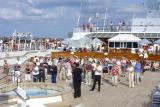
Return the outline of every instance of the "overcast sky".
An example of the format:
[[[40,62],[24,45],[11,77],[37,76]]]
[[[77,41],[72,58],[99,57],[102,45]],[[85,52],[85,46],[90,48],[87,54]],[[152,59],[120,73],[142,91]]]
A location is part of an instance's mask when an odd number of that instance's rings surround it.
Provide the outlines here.
[[[5,36],[12,35],[15,29],[18,32],[32,32],[34,37],[35,36],[39,36],[60,37],[66,38],[68,33],[73,31],[73,26],[75,26],[77,22],[78,14],[79,16],[81,2],[83,2],[82,9],[82,16],[87,18],[88,17],[93,16],[97,13],[98,13],[103,16],[107,7],[107,22],[110,22],[111,20],[115,23],[120,20],[124,20],[127,22],[133,15],[133,11],[135,7],[136,11],[136,16],[138,17],[143,16],[144,9],[145,9],[143,4],[144,0],[0,0],[0,36]],[[81,24],[85,21],[81,20]]]

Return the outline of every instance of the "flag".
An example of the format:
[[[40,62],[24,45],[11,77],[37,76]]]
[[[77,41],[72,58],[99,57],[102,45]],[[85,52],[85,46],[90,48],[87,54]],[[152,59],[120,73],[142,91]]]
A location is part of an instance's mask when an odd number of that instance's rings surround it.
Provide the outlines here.
[[[89,23],[91,23],[92,17],[89,17],[88,22]]]

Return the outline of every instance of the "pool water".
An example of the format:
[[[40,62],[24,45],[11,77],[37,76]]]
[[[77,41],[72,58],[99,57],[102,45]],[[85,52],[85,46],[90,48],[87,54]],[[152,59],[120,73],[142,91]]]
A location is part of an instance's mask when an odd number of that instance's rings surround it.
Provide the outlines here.
[[[58,92],[58,91],[53,90],[39,89],[27,89],[26,92],[27,96],[33,97],[34,96],[45,96],[52,95]],[[11,92],[3,93],[10,96],[16,96],[16,93],[13,91],[9,91]]]

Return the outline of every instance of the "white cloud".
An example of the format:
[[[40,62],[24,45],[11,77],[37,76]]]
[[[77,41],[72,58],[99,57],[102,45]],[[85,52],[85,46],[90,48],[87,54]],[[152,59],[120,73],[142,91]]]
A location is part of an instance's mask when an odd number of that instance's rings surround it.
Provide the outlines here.
[[[26,0],[29,2],[27,3],[34,4],[33,0]]]
[[[60,7],[62,8],[53,9],[48,11],[49,10],[45,10],[44,13],[46,13],[42,15],[42,18],[45,19],[56,19],[60,17],[63,17],[65,15],[65,11],[68,10],[64,7]]]
[[[44,20],[49,19],[53,20],[58,18],[59,17],[63,17],[65,13],[63,12],[67,10],[67,8],[66,7],[50,8],[38,8],[34,6],[34,3],[32,0],[29,0],[26,2],[27,1],[23,1],[17,2],[15,5],[15,1],[13,1],[7,4],[3,5],[4,6],[0,8],[0,19],[9,20]],[[33,5],[28,4],[27,2],[32,3]]]
[[[31,13],[36,14],[43,14],[45,12],[43,10],[35,8],[31,8],[30,11]]]
[[[66,19],[77,18],[78,14],[79,14],[79,10],[81,2],[82,1],[83,1],[83,6],[82,13],[83,11],[85,15],[95,14],[97,12],[103,14],[105,13],[105,9],[108,8],[107,14],[114,14],[125,13],[123,14],[129,13],[133,13],[134,8],[136,8],[136,12],[138,13],[143,11],[143,9],[142,7],[131,4],[124,5],[122,6],[121,4],[119,5],[113,4],[115,3],[121,3],[121,1],[123,0],[10,0],[6,0],[4,1],[0,1],[0,4],[4,4],[5,5],[0,5],[1,6],[0,11],[0,18],[6,19],[7,20],[22,19],[22,18],[26,20],[39,20],[50,19],[52,20],[58,18],[63,17]],[[84,12],[83,10],[84,8]]]
[[[21,11],[15,9],[7,8],[4,8],[0,9],[0,18],[10,20],[18,19],[22,19],[23,17],[23,15],[22,15]]]

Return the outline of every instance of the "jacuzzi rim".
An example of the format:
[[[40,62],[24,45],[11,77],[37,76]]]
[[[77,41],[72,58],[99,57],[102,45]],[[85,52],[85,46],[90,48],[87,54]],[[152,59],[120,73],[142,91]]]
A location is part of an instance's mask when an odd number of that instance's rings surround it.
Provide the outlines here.
[[[70,92],[72,92],[72,90],[68,88],[66,88],[63,86],[59,84],[47,83],[19,83],[19,86],[23,88],[24,89],[28,89],[32,88],[30,87],[26,87],[29,86],[33,85],[32,86],[39,85],[43,86],[41,85],[46,86],[46,85],[49,86],[56,86],[62,89],[63,90],[58,91],[60,92],[56,91],[58,92],[51,94],[53,95],[48,94],[48,95],[32,96],[28,96],[31,98],[44,98],[56,96],[60,96],[64,94],[66,94]],[[3,93],[9,92],[14,90],[12,89],[16,89],[14,88],[11,89],[13,90],[5,91],[1,94],[3,95],[7,95]],[[10,97],[7,99],[12,99],[17,97],[18,96],[14,96],[8,95]],[[38,89],[42,89],[37,87],[32,87],[34,89],[37,88]],[[15,84],[11,84],[11,86],[17,86]],[[47,88],[48,90],[51,88]],[[9,87],[8,85],[7,87]]]

